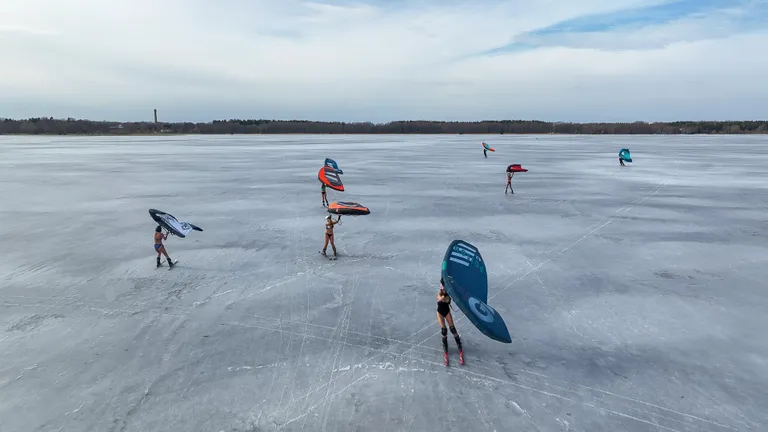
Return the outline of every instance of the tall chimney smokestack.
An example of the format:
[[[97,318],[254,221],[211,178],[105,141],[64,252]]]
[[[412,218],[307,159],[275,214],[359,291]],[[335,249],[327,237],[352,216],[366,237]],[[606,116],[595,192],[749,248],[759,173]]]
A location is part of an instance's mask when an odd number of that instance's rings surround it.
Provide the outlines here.
[[[154,123],[157,124],[158,122],[157,113],[157,109],[154,109]]]

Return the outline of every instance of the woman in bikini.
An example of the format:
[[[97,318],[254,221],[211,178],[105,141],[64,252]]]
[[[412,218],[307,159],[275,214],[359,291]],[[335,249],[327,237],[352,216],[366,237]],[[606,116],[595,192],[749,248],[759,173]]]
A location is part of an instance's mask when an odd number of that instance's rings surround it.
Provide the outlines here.
[[[325,219],[325,236],[324,245],[322,251],[322,255],[326,256],[326,250],[329,243],[332,247],[335,256],[337,256],[337,251],[335,246],[334,237],[334,226],[340,222],[341,215],[339,215],[336,221],[333,221],[331,216],[329,214]]]
[[[161,253],[165,256],[170,268],[173,267],[174,263],[169,256],[162,242],[162,241],[167,239],[169,233],[162,234],[162,228],[159,224],[155,229],[154,238],[154,248],[157,253],[157,267],[161,267]]]
[[[464,365],[463,351],[460,337],[455,327],[450,307],[451,299],[447,292],[445,291],[443,279],[441,277],[440,282],[440,288],[437,297],[437,316],[438,322],[441,328],[442,338],[442,343],[444,350],[444,359],[446,367],[449,363],[448,356],[448,352],[447,331],[445,323],[447,321],[456,343],[459,351],[460,360],[460,364]]]

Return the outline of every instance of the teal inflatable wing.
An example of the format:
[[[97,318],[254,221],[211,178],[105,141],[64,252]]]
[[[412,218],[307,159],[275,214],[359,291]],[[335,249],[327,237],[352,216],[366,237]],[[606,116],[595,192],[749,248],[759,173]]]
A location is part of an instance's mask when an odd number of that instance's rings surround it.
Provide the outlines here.
[[[618,157],[625,162],[627,162],[631,163],[632,161],[631,155],[629,149],[624,148],[620,150]]]
[[[332,168],[339,174],[343,174],[343,170],[339,169],[337,162],[332,159],[326,157],[324,166],[328,166]]]
[[[459,308],[476,327],[484,334],[490,338],[505,343],[511,343],[511,336],[502,317],[494,309],[487,305],[488,287],[486,268],[482,256],[476,247],[462,240],[454,240],[449,246],[444,257],[441,274],[443,279],[445,289]]]

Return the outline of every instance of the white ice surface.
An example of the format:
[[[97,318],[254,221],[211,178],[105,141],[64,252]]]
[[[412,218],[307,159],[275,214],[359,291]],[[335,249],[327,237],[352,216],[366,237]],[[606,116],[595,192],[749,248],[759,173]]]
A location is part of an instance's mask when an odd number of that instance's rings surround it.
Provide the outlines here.
[[[768,431],[768,241],[768,138],[756,136],[218,136],[102,138],[0,136],[0,432],[59,431],[464,431]],[[506,319],[514,342],[505,345],[486,338],[456,312],[468,364],[461,367],[450,339],[452,367],[444,368],[434,305],[441,260],[448,243],[458,237],[478,246],[489,267],[489,303]],[[328,191],[330,199],[356,201],[372,209],[368,217],[344,217],[336,235],[341,257],[336,262],[321,258],[324,213],[316,174],[327,156],[339,162],[347,192]],[[150,208],[162,209],[205,229],[166,243],[179,268],[155,270]],[[503,195],[506,165],[519,162],[531,171],[513,177],[515,196]],[[635,163],[620,168],[616,152],[629,147]],[[483,159],[481,140],[497,149]]]

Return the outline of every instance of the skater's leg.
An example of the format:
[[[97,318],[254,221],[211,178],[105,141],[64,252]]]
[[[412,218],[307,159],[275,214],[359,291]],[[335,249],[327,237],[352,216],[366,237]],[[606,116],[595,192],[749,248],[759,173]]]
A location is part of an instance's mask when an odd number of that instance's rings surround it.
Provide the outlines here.
[[[447,340],[447,330],[445,326],[445,319],[439,312],[435,312],[437,313],[438,322],[441,328],[441,340],[444,352],[444,360],[445,366],[449,365],[448,347]]]
[[[462,352],[462,346],[461,339],[455,327],[451,326],[450,330],[454,337],[457,346],[460,352],[461,350]]]
[[[173,261],[169,255],[165,247],[163,246],[161,249],[163,254],[164,254],[170,267],[171,267],[174,265]]]
[[[438,322],[441,328],[442,340],[442,344],[445,352],[447,353],[448,349],[447,340],[447,330],[445,324],[445,320],[442,315],[441,316],[439,312],[435,312],[437,313]]]
[[[325,256],[327,248],[327,247],[329,243],[329,238],[331,237],[327,234],[326,233],[323,247],[322,252]]]
[[[454,322],[452,316],[453,315],[449,313],[446,317],[446,319],[448,322],[450,329],[451,332],[460,351],[462,350],[462,347],[460,337],[455,327]]]
[[[334,235],[331,235],[330,238],[330,243],[332,247],[334,254],[335,257],[337,254],[337,252],[334,239]]]
[[[449,352],[448,351],[447,332],[449,331],[444,327],[441,328],[442,339],[442,343],[444,350],[445,353]]]
[[[160,265],[160,254],[162,253],[165,257],[170,267],[174,266],[173,262],[164,246],[160,246],[158,250],[158,258],[157,256],[158,268]]]
[[[460,337],[454,325],[452,314],[449,313],[446,317],[448,321],[450,326],[450,330],[454,337],[459,353],[459,360],[461,365],[464,365],[463,349]]]
[[[155,245],[154,243],[154,249],[157,255],[156,258],[156,263],[157,267],[161,267],[161,255],[163,246],[160,244],[156,243]]]

